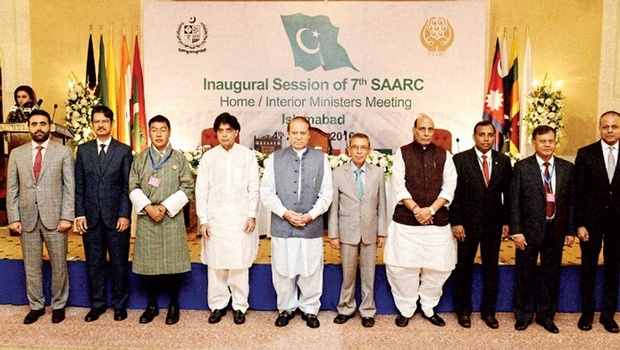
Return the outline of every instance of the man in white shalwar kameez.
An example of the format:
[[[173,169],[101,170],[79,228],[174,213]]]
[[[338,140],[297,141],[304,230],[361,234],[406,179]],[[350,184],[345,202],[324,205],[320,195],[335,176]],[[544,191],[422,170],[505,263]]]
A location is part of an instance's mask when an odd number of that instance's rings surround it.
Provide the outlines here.
[[[199,166],[196,189],[196,208],[200,223],[200,231],[202,235],[201,261],[208,266],[208,304],[212,312],[209,318],[209,323],[218,323],[226,313],[226,309],[232,296],[233,319],[235,324],[243,324],[248,307],[249,283],[249,269],[256,257],[258,246],[258,233],[254,231],[259,201],[259,178],[258,165],[254,151],[235,142],[240,130],[240,125],[237,118],[227,113],[222,113],[214,120],[214,129],[220,144],[204,154]]]
[[[286,326],[295,315],[296,308],[300,309],[308,327],[315,328],[321,326],[317,316],[320,306],[323,282],[323,225],[322,214],[327,211],[332,200],[332,181],[331,168],[326,156],[321,152],[307,147],[310,136],[310,124],[304,117],[293,117],[289,123],[287,128],[290,147],[276,151],[266,160],[265,170],[261,184],[261,198],[264,204],[271,212],[272,281],[277,295],[277,306],[280,313],[274,324],[279,327]]]
[[[392,192],[398,204],[395,209],[393,220],[388,229],[384,259],[388,279],[399,315],[396,319],[396,326],[405,327],[414,313],[419,299],[422,309],[422,316],[436,326],[444,326],[445,322],[434,310],[440,299],[443,285],[455,267],[457,255],[457,245],[450,228],[447,207],[453,198],[457,180],[457,174],[450,152],[431,143],[434,127],[433,121],[427,115],[421,115],[415,122],[413,127],[414,141],[400,148],[395,155],[392,170]]]

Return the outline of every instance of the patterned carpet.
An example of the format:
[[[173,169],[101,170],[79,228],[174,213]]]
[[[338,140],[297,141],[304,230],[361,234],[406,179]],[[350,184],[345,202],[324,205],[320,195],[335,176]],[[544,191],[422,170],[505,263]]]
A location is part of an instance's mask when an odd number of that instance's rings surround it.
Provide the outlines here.
[[[0,259],[22,259],[22,255],[19,237],[9,235],[8,227],[0,227]],[[84,254],[82,238],[79,234],[69,233],[69,245],[68,260],[73,261],[84,261]],[[514,243],[510,240],[506,240],[501,244],[499,261],[500,265],[514,265],[515,260],[514,255],[515,250]],[[255,264],[269,264],[271,259],[270,238],[261,238],[259,242],[258,255]],[[580,265],[580,253],[579,244],[577,243],[570,247],[565,247],[564,251],[562,265]],[[328,239],[324,237],[324,260],[325,264],[340,264],[340,253],[330,248]],[[192,262],[200,262],[200,242],[197,238],[195,241],[188,241],[188,245]],[[383,249],[378,249],[377,256],[377,264],[383,264]],[[133,253],[133,238],[131,242],[130,260],[132,259]],[[477,262],[480,263],[480,256],[478,252]],[[602,265],[602,253],[600,260]]]

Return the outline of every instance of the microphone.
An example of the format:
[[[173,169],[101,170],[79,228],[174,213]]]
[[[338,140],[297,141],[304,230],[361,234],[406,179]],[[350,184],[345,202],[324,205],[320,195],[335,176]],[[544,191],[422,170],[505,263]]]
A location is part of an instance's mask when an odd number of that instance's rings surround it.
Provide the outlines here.
[[[456,138],[457,149],[457,153],[460,153],[460,147],[459,140],[460,142],[459,138]]]
[[[55,103],[53,107],[54,109],[53,114],[51,119],[54,120],[55,115],[58,105],[56,104]],[[41,102],[42,102],[42,100],[38,100]]]
[[[41,105],[42,105],[43,101],[42,99],[39,99],[36,104],[32,109],[35,110],[40,109]]]

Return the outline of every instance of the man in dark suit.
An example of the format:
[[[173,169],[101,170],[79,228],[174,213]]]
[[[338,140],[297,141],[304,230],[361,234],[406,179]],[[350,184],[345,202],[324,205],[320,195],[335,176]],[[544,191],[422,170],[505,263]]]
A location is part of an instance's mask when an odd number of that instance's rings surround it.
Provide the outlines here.
[[[71,228],[74,217],[74,159],[70,149],[50,140],[51,117],[46,111],[38,110],[31,113],[28,120],[28,127],[32,141],[13,150],[10,154],[7,177],[7,196],[6,200],[9,229],[20,234],[26,279],[27,296],[31,310],[24,319],[25,324],[35,323],[45,312],[45,298],[43,290],[42,256],[44,243],[48,251],[52,273],[51,292],[52,322],[59,323],[65,319],[65,306],[68,299],[69,287],[67,267],[67,254],[68,244],[67,231]]]
[[[495,329],[500,325],[494,315],[498,289],[498,262],[501,239],[508,237],[509,230],[507,204],[512,169],[509,157],[491,150],[495,139],[495,128],[490,121],[482,121],[475,124],[473,138],[476,147],[458,154],[453,157],[458,176],[454,199],[451,205],[450,220],[453,234],[458,241],[458,254],[455,272],[457,277],[455,305],[459,325],[468,329],[471,325],[470,315],[472,310],[471,294],[473,267],[479,244],[481,249],[483,284],[481,315],[488,327]]]
[[[527,328],[536,312],[536,322],[552,333],[560,332],[552,320],[557,310],[560,268],[561,264],[563,245],[571,246],[574,241],[575,228],[573,220],[572,171],[573,165],[569,162],[554,156],[556,141],[556,130],[544,124],[534,129],[532,135],[535,154],[516,163],[512,177],[509,201],[510,205],[510,224],[511,236],[516,246],[515,283],[515,292],[514,303],[516,320],[515,329],[521,331]],[[536,278],[535,274],[537,259],[540,253],[541,285],[536,296]]]
[[[620,257],[620,227],[617,222],[620,212],[620,175],[618,169],[618,141],[620,137],[620,113],[610,110],[602,115],[599,122],[601,140],[579,149],[575,163],[575,218],[582,256],[581,283],[582,315],[578,322],[579,329],[586,331],[591,330],[594,313],[594,289],[599,256],[603,240],[605,241],[603,250],[604,266],[603,297],[601,307],[600,322],[608,332],[619,333],[618,325],[613,318],[618,306],[619,269]]]
[[[127,317],[126,305],[129,294],[128,271],[128,261],[130,234],[131,203],[129,199],[128,188],[129,173],[133,159],[130,147],[112,138],[113,112],[107,106],[95,106],[92,111],[92,125],[97,138],[78,147],[75,167],[76,189],[75,209],[77,218],[76,225],[83,237],[85,253],[88,271],[91,308],[85,317],[86,322],[96,321],[107,310],[106,285],[106,256],[109,255],[111,269],[114,315],[114,320],[121,321]]]

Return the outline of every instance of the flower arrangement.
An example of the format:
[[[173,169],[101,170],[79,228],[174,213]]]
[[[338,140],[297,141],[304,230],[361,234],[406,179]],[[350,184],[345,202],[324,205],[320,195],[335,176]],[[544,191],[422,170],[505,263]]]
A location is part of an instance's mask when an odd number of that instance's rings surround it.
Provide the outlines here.
[[[392,173],[393,157],[394,156],[381,153],[377,151],[372,151],[374,152],[369,153],[366,161],[371,164],[375,165],[379,167],[383,170],[384,175],[386,179],[390,177]],[[341,154],[339,155],[328,155],[328,159],[333,170],[334,169],[341,165],[347,163],[351,158],[347,155]]]
[[[79,81],[73,72],[69,86],[68,97],[65,104],[65,120],[67,128],[74,134],[74,138],[71,142],[74,147],[93,139],[95,137],[91,128],[90,117],[92,108],[99,103],[99,99],[95,96],[94,91],[85,88],[83,83]]]
[[[556,141],[559,146],[561,138],[566,136],[564,129],[565,128],[564,119],[564,97],[561,90],[554,88],[551,83],[547,82],[546,76],[543,83],[535,88],[530,94],[527,99],[528,103],[528,109],[525,115],[525,124],[527,128],[528,143],[531,143],[531,135],[533,130],[540,125],[548,125],[556,130]]]
[[[180,151],[185,157],[188,161],[190,165],[192,174],[196,176],[197,176],[198,172],[199,165],[203,155],[203,149],[201,145],[199,145],[194,149],[196,150],[186,151]]]
[[[269,155],[262,153],[256,150],[254,150],[256,159],[258,163],[259,169],[259,176],[262,178],[265,168],[265,161],[269,156]]]

